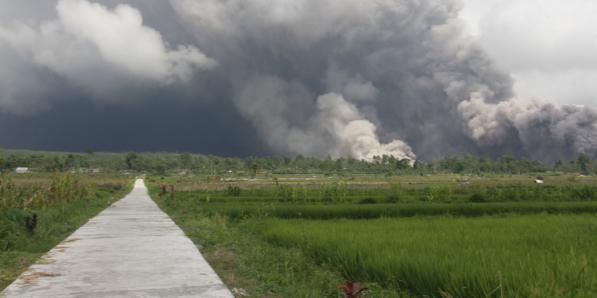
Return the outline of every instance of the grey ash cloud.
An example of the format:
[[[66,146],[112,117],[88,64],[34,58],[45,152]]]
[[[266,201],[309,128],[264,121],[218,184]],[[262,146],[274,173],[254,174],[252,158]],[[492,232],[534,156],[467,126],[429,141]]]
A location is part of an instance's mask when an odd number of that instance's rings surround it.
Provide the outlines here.
[[[463,5],[458,1],[363,0],[240,0],[102,1],[68,0],[38,2],[13,0],[7,3],[0,24],[0,130],[3,146],[27,146],[39,148],[81,150],[85,147],[107,150],[159,150],[192,151],[232,155],[271,154],[369,158],[383,154],[410,159],[469,153],[494,156],[506,153],[547,160],[571,158],[580,153],[595,155],[597,151],[597,111],[594,107],[562,106],[543,100],[518,98],[513,91],[513,82],[509,75],[498,70],[488,56],[466,33],[458,15]],[[76,138],[55,137],[63,130]]]

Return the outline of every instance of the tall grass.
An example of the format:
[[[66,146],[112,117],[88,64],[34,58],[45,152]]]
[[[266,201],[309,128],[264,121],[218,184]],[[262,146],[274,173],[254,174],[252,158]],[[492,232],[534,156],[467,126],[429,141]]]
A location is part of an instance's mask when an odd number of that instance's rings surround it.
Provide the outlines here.
[[[188,210],[194,210],[211,216],[223,215],[235,220],[254,217],[273,217],[289,219],[297,218],[312,219],[336,219],[340,218],[355,219],[371,219],[387,217],[438,216],[445,215],[475,217],[487,215],[510,214],[536,214],[540,213],[563,214],[597,214],[597,202],[528,202],[486,203],[479,204],[469,203],[456,203],[452,204],[438,203],[383,204],[356,205],[352,204],[319,205],[263,204],[202,203],[196,200],[178,200],[170,203],[182,206]]]
[[[205,199],[208,195],[212,203],[218,202],[247,203],[274,202],[294,204],[342,204],[364,202],[378,203],[417,202],[443,203],[472,202],[531,202],[597,201],[597,186],[591,185],[527,186],[523,185],[493,186],[427,186],[420,188],[403,186],[395,184],[377,188],[358,188],[339,182],[335,183],[308,185],[294,185],[280,184],[274,185],[270,188],[246,189],[234,184],[229,184],[224,190],[210,190],[186,191],[176,186],[179,196],[189,196]]]
[[[317,261],[335,266],[350,280],[374,282],[399,290],[407,290],[416,295],[454,297],[597,297],[597,217],[590,215],[536,215],[528,216],[466,218],[434,217],[399,219],[381,219],[368,221],[352,220],[321,221],[265,219],[247,222],[250,231],[263,237],[273,244],[290,247],[299,247]]]
[[[45,208],[53,204],[65,202],[70,202],[81,199],[88,195],[90,191],[88,187],[82,183],[77,177],[69,173],[59,174],[58,173],[51,176],[48,182],[44,184],[19,186],[15,184],[10,176],[6,176],[0,177],[0,210],[19,209],[36,209]]]
[[[6,286],[41,255],[53,247],[92,216],[96,214],[122,195],[127,191],[131,181],[123,177],[99,177],[77,176],[70,174],[53,174],[29,179],[29,177],[12,177],[7,175],[0,178],[0,290]]]

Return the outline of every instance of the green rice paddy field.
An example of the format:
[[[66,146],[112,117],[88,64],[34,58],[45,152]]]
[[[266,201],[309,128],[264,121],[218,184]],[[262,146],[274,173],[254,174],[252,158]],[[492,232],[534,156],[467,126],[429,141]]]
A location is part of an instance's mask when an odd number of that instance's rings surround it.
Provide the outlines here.
[[[242,289],[243,293],[251,297],[342,297],[337,286],[347,281],[358,282],[369,289],[358,297],[597,297],[597,198],[594,178],[569,176],[546,178],[545,185],[535,185],[531,176],[497,177],[446,177],[369,177],[355,181],[342,178],[289,179],[265,177],[248,181],[211,181],[201,178],[150,178],[152,196],[172,217],[198,246],[230,288]]]
[[[331,264],[351,280],[376,282],[385,287],[421,295],[438,295],[443,293],[459,297],[560,297],[595,296],[597,287],[597,217],[590,215],[541,215],[519,216],[508,216],[470,218],[434,217],[421,217],[402,219],[351,220],[345,219],[327,221],[270,219],[253,224],[254,233],[277,245],[299,248],[318,262]]]

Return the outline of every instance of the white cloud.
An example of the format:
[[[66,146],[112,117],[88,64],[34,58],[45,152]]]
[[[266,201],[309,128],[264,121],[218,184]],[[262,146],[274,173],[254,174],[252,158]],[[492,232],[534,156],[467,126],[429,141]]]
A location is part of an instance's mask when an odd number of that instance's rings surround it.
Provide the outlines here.
[[[540,97],[549,98],[561,104],[571,104],[591,106],[597,107],[597,76],[597,68],[595,69],[579,69],[565,70],[549,73],[538,71],[531,71],[514,74],[515,82],[515,88],[518,94],[522,98],[527,98]]]
[[[177,45],[174,49],[164,41],[160,33],[152,28],[145,26],[140,12],[131,6],[122,4],[110,9],[102,5],[84,0],[60,0],[56,6],[57,19],[35,24],[24,22],[13,22],[8,25],[0,25],[0,46],[8,46],[39,67],[46,68],[74,83],[97,93],[107,89],[121,88],[124,82],[140,82],[149,81],[164,84],[188,81],[196,69],[208,69],[217,65],[216,61],[206,56],[194,46]]]

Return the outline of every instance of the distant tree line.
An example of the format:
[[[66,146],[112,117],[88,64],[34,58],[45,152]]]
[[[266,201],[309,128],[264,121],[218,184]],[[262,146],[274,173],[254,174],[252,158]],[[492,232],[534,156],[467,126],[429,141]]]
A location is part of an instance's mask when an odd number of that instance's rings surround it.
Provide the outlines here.
[[[255,176],[264,171],[276,174],[295,173],[326,173],[333,174],[356,173],[381,173],[389,175],[444,173],[467,173],[471,174],[496,173],[518,174],[523,173],[539,173],[548,171],[575,172],[588,175],[597,173],[597,161],[583,154],[572,160],[548,163],[506,156],[495,159],[470,155],[450,157],[426,161],[419,160],[414,162],[396,159],[392,156],[381,156],[368,161],[346,158],[333,159],[329,157],[325,158],[307,157],[299,155],[295,157],[254,157],[240,158],[184,153],[92,153],[65,153],[7,150],[0,152],[0,171],[12,171],[17,167],[28,167],[36,171],[50,172],[65,171],[138,172],[145,172],[163,174],[185,172],[189,173],[219,175],[231,172]]]

